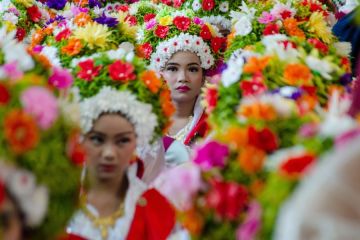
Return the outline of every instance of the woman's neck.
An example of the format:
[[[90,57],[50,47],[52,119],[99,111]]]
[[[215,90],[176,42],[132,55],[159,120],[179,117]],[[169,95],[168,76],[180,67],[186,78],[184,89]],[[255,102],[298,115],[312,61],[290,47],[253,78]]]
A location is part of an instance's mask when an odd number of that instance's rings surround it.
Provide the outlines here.
[[[183,102],[177,102],[173,101],[175,108],[174,118],[188,118],[193,115],[194,110],[196,101],[197,99],[195,98],[194,100]]]

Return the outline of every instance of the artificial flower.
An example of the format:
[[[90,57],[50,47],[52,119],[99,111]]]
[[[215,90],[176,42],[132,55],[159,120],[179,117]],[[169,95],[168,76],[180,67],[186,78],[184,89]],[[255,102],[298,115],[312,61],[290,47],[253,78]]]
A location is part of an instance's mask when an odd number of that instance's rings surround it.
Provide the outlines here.
[[[216,106],[218,98],[218,90],[216,86],[217,85],[212,84],[208,84],[205,89],[205,93],[206,109],[206,110],[209,114]]]
[[[25,39],[26,34],[26,30],[22,28],[17,28],[16,35],[16,37],[19,42],[23,41],[24,37]]]
[[[191,22],[191,19],[187,17],[183,16],[178,16],[174,18],[173,22],[176,27],[181,31],[183,31],[183,32],[188,30],[190,26]]]
[[[172,103],[171,98],[171,94],[169,90],[167,89],[165,90],[163,90],[160,95],[161,107],[163,112],[166,117],[171,117],[174,112],[175,112],[175,108],[173,104]]]
[[[117,26],[118,22],[119,23],[117,19],[112,17],[107,17],[104,12],[100,17],[94,18],[94,21],[100,24],[105,25],[109,27],[113,27]]]
[[[150,59],[151,55],[153,51],[152,45],[148,42],[145,43],[141,45],[137,46],[137,52],[139,56],[144,58],[146,59]]]
[[[215,37],[211,39],[211,47],[214,53],[218,53],[220,49],[221,50],[222,50],[226,48],[226,38],[220,37]]]
[[[56,67],[54,69],[53,67],[53,72],[48,81],[50,85],[51,85],[59,89],[66,89],[72,86],[73,80],[72,74],[67,70],[62,68]]]
[[[264,36],[275,34],[278,34],[280,29],[279,30],[279,26],[275,23],[271,23],[269,24],[264,28],[263,33]]]
[[[90,49],[94,49],[96,47],[102,48],[106,48],[106,46],[109,40],[108,38],[111,34],[111,32],[109,31],[107,26],[96,23],[88,23],[83,27],[79,28],[74,31],[74,35],[75,39],[83,40]]]
[[[287,64],[284,70],[284,80],[287,84],[294,85],[307,85],[309,84],[312,77],[311,71],[310,70],[307,66],[300,63],[296,63],[292,64]]]
[[[261,94],[265,92],[267,89],[266,85],[261,81],[243,81],[240,83],[240,87],[244,96],[255,95]]]
[[[219,7],[219,9],[221,12],[225,12],[224,13],[229,11],[229,2],[227,1],[225,1],[221,3]]]
[[[67,28],[63,30],[55,36],[55,40],[58,42],[69,38],[71,34],[71,30]]]
[[[240,105],[240,107],[238,113],[241,116],[257,120],[263,120],[270,121],[275,119],[277,115],[276,111],[272,105],[265,103],[259,102],[255,102],[251,104],[244,104]]]
[[[312,154],[305,154],[303,155],[290,157],[280,164],[279,169],[280,173],[281,173],[287,177],[297,179],[303,176],[306,172],[314,163],[316,159],[314,155]]]
[[[31,87],[25,90],[21,95],[21,101],[25,112],[33,116],[37,122],[41,129],[49,129],[54,123],[58,116],[58,110],[57,101],[54,95],[48,90],[42,87],[38,87],[34,86],[36,87]]]
[[[229,150],[227,146],[219,143],[215,141],[210,141],[206,143],[204,143],[206,144],[198,149],[197,149],[195,157],[193,160],[193,162],[200,166],[201,169],[205,170],[209,170],[215,167],[219,167],[221,168],[225,166],[226,160],[229,154]]]
[[[172,24],[173,19],[172,17],[168,15],[168,16],[161,17],[159,20],[159,25],[163,26],[167,26]]]
[[[247,129],[240,127],[234,126],[232,126],[225,130],[224,134],[221,134],[221,136],[219,136],[222,141],[227,144],[232,148],[239,150],[239,149],[244,147],[248,142],[248,134]]]
[[[32,5],[34,6],[27,8],[27,13],[30,19],[34,22],[38,22],[40,21],[42,16],[40,11],[36,5]]]
[[[78,39],[70,39],[67,45],[66,45],[61,48],[61,52],[64,54],[71,56],[74,56],[80,53],[83,47],[83,46],[80,40]]]
[[[82,27],[84,26],[90,22],[91,22],[91,18],[88,13],[83,12],[81,12],[74,17],[74,22],[78,27]]]
[[[5,85],[1,83],[0,84],[0,107],[6,105],[10,100],[10,93],[6,85]]]
[[[201,28],[200,37],[204,38],[202,39],[206,41],[211,39],[212,37],[212,35],[209,28],[207,24],[204,24]]]
[[[294,17],[296,10],[291,7],[291,2],[286,3],[286,4],[278,2],[274,5],[274,6],[270,12],[270,13],[278,19],[285,20],[285,19],[290,17]]]
[[[141,73],[140,78],[142,80],[152,93],[157,93],[161,87],[162,86],[162,82],[157,76],[155,72],[150,70],[148,70]]]
[[[88,60],[83,61],[78,64],[80,70],[77,74],[77,77],[84,80],[89,81],[91,81],[94,77],[98,76],[101,68],[101,66],[96,66],[95,67],[94,62],[92,59],[88,59]]]
[[[258,18],[258,22],[262,24],[268,24],[274,22],[276,19],[271,13],[267,12],[263,12],[261,16]]]
[[[252,74],[257,73],[263,71],[264,67],[265,69],[266,67],[271,59],[272,58],[268,56],[262,57],[257,57],[253,56],[255,57],[250,57],[243,67],[243,72]]]
[[[264,162],[266,157],[266,152],[263,150],[251,145],[246,145],[240,152],[237,159],[242,170],[247,173],[250,174],[256,173],[256,172],[260,171],[263,167]]]
[[[153,18],[151,19],[145,23],[145,28],[146,30],[150,30],[154,28],[155,27],[157,23],[155,18]]]
[[[329,49],[328,45],[325,44],[319,40],[315,38],[311,38],[307,40],[307,41],[317,49],[323,54],[326,55],[328,53]]]
[[[136,78],[136,76],[134,72],[135,68],[134,67],[131,63],[125,62],[121,60],[117,60],[109,66],[109,74],[111,78],[115,81],[124,81],[135,80]]]
[[[4,132],[5,138],[9,144],[11,149],[17,154],[21,154],[30,150],[34,148],[37,144],[39,140],[38,131],[36,124],[34,120],[31,116],[20,110],[13,110],[5,116],[4,123]]]
[[[252,24],[251,20],[248,16],[244,15],[245,16],[241,16],[241,18],[236,22],[234,26],[235,36],[245,36],[252,32]]]
[[[206,202],[208,207],[214,209],[216,214],[222,219],[233,220],[237,219],[245,207],[248,202],[249,197],[246,188],[242,185],[235,182],[226,182],[215,180],[211,182],[211,188],[210,192],[206,195]]]
[[[277,149],[278,147],[278,141],[276,135],[268,128],[264,128],[261,130],[257,130],[255,127],[251,126],[248,129],[248,143],[252,145],[267,152],[271,152]]]
[[[169,27],[167,26],[158,25],[155,31],[154,30],[155,35],[162,39],[165,38],[166,38],[167,35],[169,30]]]
[[[47,0],[46,3],[46,5],[50,8],[52,8],[56,10],[62,10],[65,6],[67,2],[67,0]]]
[[[144,15],[144,22],[146,22],[150,21],[150,20],[155,18],[156,16],[156,15],[152,13],[148,13]]]
[[[202,0],[202,9],[205,11],[211,11],[215,6],[215,0]]]
[[[298,27],[298,23],[299,24],[295,18],[287,18],[283,21],[283,25],[286,32],[289,36],[299,37],[300,38],[305,39],[305,33]]]
[[[324,19],[324,16],[319,12],[316,12],[312,13],[307,23],[307,25],[309,28],[309,32],[313,33],[321,39],[324,43],[329,44],[331,41],[333,34],[332,36],[331,30],[327,25]]]

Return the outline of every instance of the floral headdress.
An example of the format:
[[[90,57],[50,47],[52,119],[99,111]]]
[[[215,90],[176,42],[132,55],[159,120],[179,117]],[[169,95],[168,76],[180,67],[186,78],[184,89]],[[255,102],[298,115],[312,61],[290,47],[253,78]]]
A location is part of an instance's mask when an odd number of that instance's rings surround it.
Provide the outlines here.
[[[155,17],[156,13],[161,10],[161,4],[156,4],[152,2],[145,0],[141,0],[141,1],[134,3],[129,6],[129,14],[136,17],[138,24],[140,24],[140,25],[154,17]]]
[[[97,54],[73,63],[74,68],[73,73],[76,78],[75,84],[79,89],[81,100],[81,122],[84,134],[90,131],[95,120],[104,112],[120,112],[126,116],[133,125],[138,136],[138,143],[142,145],[148,144],[153,140],[161,136],[163,132],[169,124],[169,118],[173,112],[173,107],[170,100],[170,95],[169,91],[156,76],[155,72],[145,69],[145,65],[139,58],[135,57],[133,51],[127,52],[121,48],[115,51],[110,51],[99,55]]]
[[[232,32],[228,37],[228,48],[225,55],[228,59],[231,53],[240,48],[243,48],[260,40],[264,36],[281,33],[291,37],[297,37],[304,39],[314,38],[319,40],[325,44],[332,44],[336,39],[332,33],[330,23],[327,17],[331,14],[327,9],[327,7],[320,2],[316,1],[300,0],[283,2],[276,0],[271,0],[261,5],[249,4],[243,3],[239,11],[233,11],[231,14],[233,27]]]
[[[63,230],[76,208],[76,201],[78,194],[80,171],[80,166],[84,158],[81,150],[76,143],[78,127],[68,121],[65,117],[56,97],[56,91],[61,90],[57,86],[67,80],[59,72],[63,73],[61,69],[51,69],[44,65],[44,59],[40,56],[28,55],[23,45],[12,40],[13,33],[4,40],[9,40],[4,44],[3,38],[0,52],[1,58],[5,60],[0,66],[1,75],[0,80],[0,142],[2,146],[0,150],[1,170],[0,178],[4,178],[8,190],[17,199],[20,209],[25,213],[25,222],[27,226],[35,229],[31,239],[55,239]],[[6,48],[10,46],[12,50],[18,49],[13,53],[21,56],[7,55]],[[67,173],[68,178],[64,181],[63,172]]]
[[[150,67],[159,71],[164,67],[166,63],[171,57],[175,53],[179,51],[189,51],[195,53],[200,59],[202,68],[209,69],[214,65],[215,58],[225,49],[225,39],[220,37],[218,33],[208,24],[205,23],[200,19],[194,16],[192,11],[170,11],[166,9],[152,19],[146,22],[143,27],[143,32],[140,32],[140,42],[143,44],[138,47],[139,52],[147,59],[150,59]]]

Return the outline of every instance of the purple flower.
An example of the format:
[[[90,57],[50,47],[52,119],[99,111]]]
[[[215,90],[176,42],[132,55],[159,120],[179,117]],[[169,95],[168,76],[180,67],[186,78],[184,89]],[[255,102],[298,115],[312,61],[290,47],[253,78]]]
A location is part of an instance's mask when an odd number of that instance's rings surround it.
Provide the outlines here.
[[[201,18],[197,17],[194,17],[193,20],[194,23],[198,25],[203,25],[204,23],[204,22]]]
[[[152,19],[147,22],[146,23],[145,28],[146,26],[146,30],[150,30],[155,27],[156,23],[157,23],[155,18]]]
[[[340,81],[341,84],[343,85],[347,85],[352,82],[352,74],[350,73],[345,73],[345,74],[341,76]]]
[[[197,150],[193,162],[200,166],[201,169],[205,170],[209,170],[214,167],[224,167],[226,162],[227,157],[229,154],[229,150],[227,146],[219,143],[215,141],[210,141],[198,149]]]
[[[55,67],[53,71],[52,77],[51,75],[49,79],[49,84],[59,89],[65,89],[71,87],[71,86],[73,82],[73,78],[69,71],[68,70],[56,67]]]
[[[21,101],[25,111],[31,115],[35,118],[39,126],[43,129],[49,129],[54,123],[58,116],[58,108],[57,101],[54,95],[50,91],[45,88],[41,87],[31,87],[24,91],[21,96]]]
[[[116,18],[108,17],[105,16],[105,13],[103,13],[102,16],[98,17],[93,20],[100,24],[105,25],[107,25],[109,27],[115,27],[118,23],[117,19]]]
[[[102,6],[101,2],[97,0],[89,0],[88,4],[89,2],[89,7],[92,8],[98,7],[101,8]]]
[[[271,13],[265,12],[263,12],[261,16],[261,17],[258,18],[258,22],[263,24],[267,24],[272,22],[276,20],[275,15],[274,17]]]
[[[41,53],[41,51],[42,51],[44,47],[41,45],[37,45],[35,46],[34,46],[32,50],[36,53]]]
[[[67,0],[47,0],[46,5],[50,8],[52,8],[58,10],[62,10],[65,6],[67,2]]]
[[[236,240],[252,240],[256,239],[256,235],[261,225],[261,214],[262,216],[261,206],[256,202],[252,202],[249,206],[248,212],[245,220],[243,224],[241,224],[237,230],[236,236]]]

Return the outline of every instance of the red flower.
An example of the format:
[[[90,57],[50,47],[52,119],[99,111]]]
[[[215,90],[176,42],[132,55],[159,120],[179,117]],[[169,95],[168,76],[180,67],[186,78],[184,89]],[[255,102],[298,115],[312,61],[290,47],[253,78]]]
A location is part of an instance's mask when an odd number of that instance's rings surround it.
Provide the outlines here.
[[[129,6],[127,5],[120,5],[122,6],[117,6],[117,9],[116,10],[124,12],[128,12],[129,10]]]
[[[10,93],[8,89],[4,84],[0,83],[0,106],[6,105],[10,100]]]
[[[173,7],[176,8],[180,8],[185,0],[174,0],[174,4]]]
[[[176,27],[181,31],[187,31],[190,26],[191,22],[191,19],[187,17],[182,16],[178,16],[174,18],[173,22]]]
[[[283,20],[285,20],[287,18],[291,17],[292,14],[291,11],[287,10],[285,10],[280,13],[280,14]]]
[[[70,30],[66,28],[67,29],[65,29],[56,35],[55,40],[58,42],[62,40],[64,40],[69,38],[71,34],[71,31]]]
[[[155,35],[159,37],[160,38],[164,38],[166,37],[169,30],[169,27],[168,26],[164,26],[158,25],[155,31]]]
[[[266,91],[267,89],[266,85],[264,84],[260,81],[243,81],[240,83],[240,87],[244,96],[255,95],[260,94]]]
[[[310,154],[306,154],[301,156],[291,157],[284,162],[280,165],[280,171],[284,174],[289,177],[296,178],[301,177],[310,166],[314,163],[316,159],[314,155]]]
[[[162,3],[166,5],[171,6],[172,4],[172,0],[161,0]]]
[[[149,14],[145,14],[144,17],[144,22],[147,22],[154,18],[155,18],[156,15],[151,13],[147,13]]]
[[[296,49],[297,47],[297,46],[294,42],[286,40],[284,41],[282,41],[282,43],[284,47],[286,50],[290,48]]]
[[[263,31],[263,35],[270,35],[279,33],[279,27],[278,25],[274,23],[271,23],[269,24],[265,27]]]
[[[207,108],[206,109],[208,113],[211,113],[214,108],[216,107],[218,99],[218,90],[216,86],[217,85],[210,85],[205,91],[205,99],[207,104]]]
[[[68,155],[71,160],[74,164],[78,166],[82,166],[85,162],[86,156],[85,150],[84,148],[79,141],[79,133],[77,132],[73,132],[70,136],[68,141],[67,152]]]
[[[226,45],[226,38],[217,37],[213,37],[215,38],[212,38],[211,42],[211,46],[214,52],[217,53],[218,53],[221,48],[221,50],[225,49]]]
[[[215,1],[213,0],[203,0],[202,3],[202,7],[204,11],[211,11],[215,6]]]
[[[308,38],[308,42],[312,45],[322,53],[325,55],[328,53],[328,49],[329,50],[327,45],[319,40],[314,38],[310,38],[309,40]]]
[[[234,182],[223,182],[215,180],[211,183],[212,187],[211,191],[210,191],[206,197],[206,200],[208,207],[213,208],[218,216],[223,219],[233,220],[237,219],[245,207],[248,202],[249,198],[247,190],[244,186]]]
[[[151,55],[153,51],[153,49],[150,43],[147,42],[143,44],[138,46],[137,48],[139,56],[144,58],[146,59],[150,59]]]
[[[18,41],[22,41],[25,37],[26,36],[26,32],[25,29],[21,28],[18,28],[16,32],[16,37]]]
[[[129,22],[130,26],[136,26],[137,24],[137,18],[135,16],[129,15],[125,18],[125,21]]]
[[[32,5],[34,6],[27,8],[27,13],[30,19],[34,22],[39,22],[42,16],[41,13],[36,5]]]
[[[136,76],[134,72],[134,67],[132,64],[125,62],[122,61],[122,60],[118,60],[109,66],[109,73],[111,78],[116,81],[122,81],[135,80]]]
[[[272,152],[278,148],[278,143],[276,135],[268,128],[265,128],[259,131],[256,130],[255,127],[251,126],[248,128],[248,132],[249,144],[250,144],[258,148],[268,152]]]
[[[95,67],[92,59],[88,59],[79,63],[78,66],[80,67],[80,71],[77,73],[77,77],[84,80],[89,81],[90,81],[95,77],[99,75],[99,72],[101,68],[101,66],[99,66]]]
[[[203,40],[207,41],[205,40],[210,40],[212,37],[212,35],[209,28],[206,24],[204,24],[201,29],[200,35],[203,39]]]

